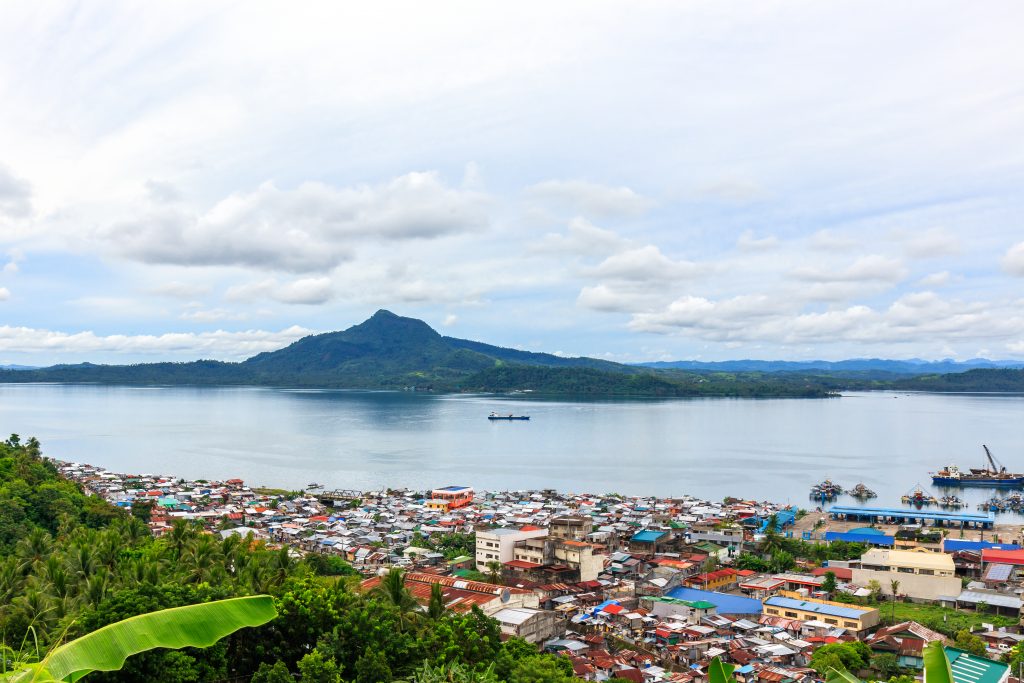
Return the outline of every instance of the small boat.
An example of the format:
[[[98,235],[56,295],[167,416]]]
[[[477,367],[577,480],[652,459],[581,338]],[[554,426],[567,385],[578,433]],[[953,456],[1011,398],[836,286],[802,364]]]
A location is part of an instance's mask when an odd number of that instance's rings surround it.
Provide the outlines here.
[[[811,497],[815,499],[823,499],[827,500],[836,498],[843,493],[842,487],[828,479],[811,487]]]
[[[945,496],[939,499],[939,505],[942,507],[952,509],[958,509],[964,507],[964,502],[955,495],[948,496]]]
[[[907,494],[903,495],[901,499],[903,503],[918,506],[918,507],[928,505],[938,504],[938,501],[935,497],[928,494],[918,485],[914,490]]]
[[[306,488],[309,489],[322,489],[324,485],[314,482],[310,482],[312,483],[307,484]]]
[[[525,415],[516,415],[512,414],[502,415],[492,412],[488,417],[489,420],[529,420],[531,416]]]
[[[877,494],[862,483],[858,483],[855,487],[848,492],[852,497],[863,500],[877,497]]]

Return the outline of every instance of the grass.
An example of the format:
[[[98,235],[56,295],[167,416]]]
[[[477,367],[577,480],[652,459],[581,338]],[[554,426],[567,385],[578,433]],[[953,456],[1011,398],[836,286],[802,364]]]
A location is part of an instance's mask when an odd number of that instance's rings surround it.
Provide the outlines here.
[[[883,624],[899,623],[905,621],[915,621],[933,630],[952,635],[962,629],[970,629],[984,623],[992,624],[996,627],[1016,625],[1020,622],[1015,618],[986,613],[958,610],[931,604],[907,603],[900,602],[895,604],[895,618],[893,619],[893,603],[885,602],[878,605],[881,615]]]

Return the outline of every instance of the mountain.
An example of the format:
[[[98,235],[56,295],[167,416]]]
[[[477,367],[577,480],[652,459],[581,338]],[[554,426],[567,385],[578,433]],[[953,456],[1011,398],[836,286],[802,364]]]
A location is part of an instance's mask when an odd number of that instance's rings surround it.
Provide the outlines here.
[[[571,358],[499,347],[480,342],[443,336],[422,321],[381,310],[365,321],[343,331],[307,336],[277,351],[261,353],[239,363],[205,360],[182,363],[151,363],[117,366],[86,363],[17,371],[0,371],[0,382],[64,382],[142,385],[249,385],[324,388],[383,389],[409,388],[439,391],[484,392],[531,391],[539,393],[609,396],[784,396],[819,397],[832,395],[830,390],[796,377],[766,379],[762,372],[710,377],[675,370],[665,371],[619,364],[592,358]]]
[[[902,360],[870,359],[850,359],[839,361],[786,361],[740,360],[713,362],[689,361],[647,362],[637,366],[659,369],[675,369],[696,371],[749,372],[780,373],[785,372],[813,373],[826,372],[843,376],[876,377],[882,378],[894,375],[945,374],[966,372],[974,369],[991,368],[1024,368],[1024,361],[996,361],[985,359],[926,361],[918,359]]]
[[[8,364],[6,365],[0,365],[0,370],[8,370],[15,371],[26,370],[30,370],[37,369],[37,366],[30,366],[14,364]]]

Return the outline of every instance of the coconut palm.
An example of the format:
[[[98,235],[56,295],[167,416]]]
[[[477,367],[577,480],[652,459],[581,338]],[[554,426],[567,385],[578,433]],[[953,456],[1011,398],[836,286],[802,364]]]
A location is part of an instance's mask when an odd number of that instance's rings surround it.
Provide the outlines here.
[[[372,593],[397,609],[399,616],[399,628],[403,631],[408,621],[408,616],[417,609],[419,605],[405,585],[405,572],[399,568],[393,567],[389,572],[381,577],[380,583]]]

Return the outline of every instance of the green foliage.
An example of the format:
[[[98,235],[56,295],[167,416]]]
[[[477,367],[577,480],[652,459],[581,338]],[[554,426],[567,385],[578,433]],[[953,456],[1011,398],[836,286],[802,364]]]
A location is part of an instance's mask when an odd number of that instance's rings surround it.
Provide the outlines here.
[[[955,683],[951,669],[950,663],[944,651],[943,644],[939,641],[934,641],[927,644],[923,650],[923,664],[925,672],[925,677],[928,683]]]
[[[986,657],[986,646],[984,640],[965,629],[957,632],[955,638],[955,646],[972,654],[981,657]]]
[[[509,683],[570,683],[574,680],[571,662],[565,656],[538,655],[518,660],[508,679]]]
[[[496,677],[492,666],[480,671],[456,662],[434,666],[427,662],[415,674],[412,679],[412,683],[500,683],[500,679]]]
[[[251,679],[251,683],[294,683],[294,679],[289,671],[287,666],[282,662],[278,661],[272,665],[268,663],[261,664]]]
[[[711,661],[708,670],[708,679],[709,683],[730,683],[733,679],[733,671],[735,667],[730,664],[724,664],[719,657],[715,656]]]
[[[1016,625],[1017,620],[1007,616],[961,611],[932,604],[893,602],[881,609],[885,625],[911,620],[952,638],[960,631],[978,628],[983,623],[991,623],[997,627]]]
[[[341,669],[332,658],[326,657],[317,649],[300,659],[298,665],[302,683],[341,683]]]
[[[829,571],[825,573],[821,586],[821,589],[830,595],[836,591],[837,587],[837,583],[836,576],[834,572]]]
[[[741,570],[748,570],[758,572],[764,572],[768,571],[768,563],[759,557],[749,552],[743,552],[734,560],[734,568]]]
[[[308,567],[316,574],[322,576],[359,576],[359,574],[349,563],[339,556],[331,554],[309,553],[303,560]]]
[[[893,677],[899,673],[898,659],[896,655],[891,653],[881,653],[871,658],[870,662],[871,668],[875,670],[882,677],[886,679]]]
[[[838,642],[824,645],[813,653],[809,665],[820,674],[824,675],[832,669],[842,669],[855,671],[865,668],[872,655],[870,648],[866,644],[859,642],[845,643]]]
[[[392,673],[384,654],[368,647],[365,651],[363,656],[358,659],[355,664],[355,683],[390,683],[393,679]]]

